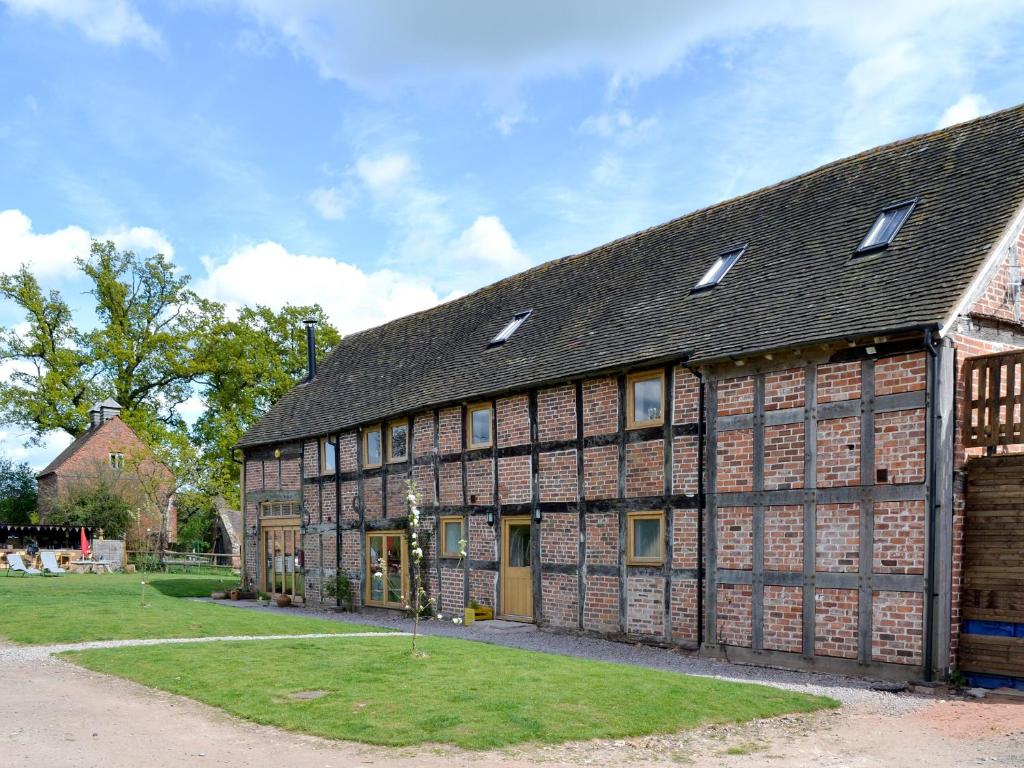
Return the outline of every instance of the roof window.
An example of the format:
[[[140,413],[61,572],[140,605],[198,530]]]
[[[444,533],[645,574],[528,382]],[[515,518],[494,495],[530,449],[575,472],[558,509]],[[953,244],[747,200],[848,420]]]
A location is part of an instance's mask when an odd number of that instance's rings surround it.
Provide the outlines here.
[[[718,256],[716,260],[692,290],[694,292],[709,289],[719,284],[728,272],[744,253],[746,245],[729,250]]]
[[[499,345],[505,343],[526,320],[532,312],[532,310],[527,310],[516,314],[510,322],[489,342],[489,346]]]
[[[883,208],[877,217],[871,228],[858,247],[856,253],[863,253],[885,248],[891,243],[915,207],[917,200],[915,199],[894,204]]]

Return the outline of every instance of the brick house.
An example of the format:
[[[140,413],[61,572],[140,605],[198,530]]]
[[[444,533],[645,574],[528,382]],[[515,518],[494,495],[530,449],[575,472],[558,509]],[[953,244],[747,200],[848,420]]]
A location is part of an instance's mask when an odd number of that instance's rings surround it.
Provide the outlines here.
[[[175,480],[170,469],[154,457],[151,451],[132,428],[120,418],[121,406],[110,398],[90,408],[90,426],[68,446],[37,475],[39,521],[44,524],[62,496],[74,489],[100,483],[107,483],[133,502],[141,512],[134,531],[129,534],[133,546],[145,543],[152,544],[159,541],[165,508],[168,516],[167,543],[174,543],[177,537],[177,512],[174,502]]]
[[[951,128],[880,147],[579,254],[541,265],[446,304],[350,336],[243,436],[244,573],[248,582],[268,591],[304,589],[307,602],[319,602],[323,580],[345,572],[364,607],[401,608],[408,585],[405,483],[414,479],[427,514],[427,582],[443,613],[458,615],[471,600],[546,628],[677,646],[735,660],[894,679],[943,677],[956,663],[963,575],[964,449],[957,418],[963,405],[962,363],[972,355],[1024,346],[1020,268],[1024,239],[1024,106]]]

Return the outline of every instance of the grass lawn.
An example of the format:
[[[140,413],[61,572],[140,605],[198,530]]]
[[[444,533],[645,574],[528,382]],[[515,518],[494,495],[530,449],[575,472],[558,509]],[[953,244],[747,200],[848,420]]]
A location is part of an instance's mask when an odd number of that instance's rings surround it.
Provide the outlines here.
[[[449,638],[428,637],[421,640],[429,658],[412,659],[407,638],[367,638],[216,643],[188,647],[163,646],[95,650],[67,655],[78,664],[212,704],[242,718],[325,737],[396,746],[442,742],[472,749],[497,747],[529,741],[550,742],[597,738],[615,738],[676,731],[705,724],[733,722],[836,706],[831,700],[776,689],[526,651]],[[322,698],[294,700],[289,693],[323,691]]]
[[[241,635],[295,634],[329,632],[374,631],[370,628],[286,614],[268,614],[182,599],[187,597],[208,596],[213,591],[237,586],[236,578],[166,574],[130,574],[78,575],[68,574],[58,578],[0,576],[0,638],[23,644],[47,644],[119,639],[197,637]],[[143,590],[145,607],[141,605]]]

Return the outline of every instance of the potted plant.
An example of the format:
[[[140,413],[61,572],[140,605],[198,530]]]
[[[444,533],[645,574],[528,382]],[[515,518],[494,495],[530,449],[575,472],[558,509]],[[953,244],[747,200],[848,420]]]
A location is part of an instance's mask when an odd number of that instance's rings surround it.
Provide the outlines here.
[[[332,579],[328,579],[323,583],[322,590],[324,598],[336,600],[339,608],[352,613],[353,607],[354,594],[351,582],[345,573],[339,573]]]
[[[292,603],[291,596],[284,594],[280,594],[275,597],[275,601],[276,605],[280,608],[284,608],[290,606]]]

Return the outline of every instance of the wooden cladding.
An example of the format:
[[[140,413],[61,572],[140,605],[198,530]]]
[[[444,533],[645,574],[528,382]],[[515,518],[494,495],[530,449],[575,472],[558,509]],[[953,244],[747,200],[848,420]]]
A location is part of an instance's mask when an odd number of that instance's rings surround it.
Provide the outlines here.
[[[1024,350],[968,358],[964,363],[965,391],[963,426],[963,439],[966,447],[991,447],[1024,443],[1024,423],[1022,419],[1022,404],[1024,397]]]
[[[968,485],[965,534],[963,619],[1013,624],[1024,624],[1024,455],[976,458],[968,464]],[[966,672],[1024,677],[1024,638],[973,634],[968,632],[961,634],[960,667]]]

